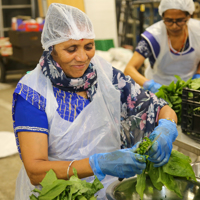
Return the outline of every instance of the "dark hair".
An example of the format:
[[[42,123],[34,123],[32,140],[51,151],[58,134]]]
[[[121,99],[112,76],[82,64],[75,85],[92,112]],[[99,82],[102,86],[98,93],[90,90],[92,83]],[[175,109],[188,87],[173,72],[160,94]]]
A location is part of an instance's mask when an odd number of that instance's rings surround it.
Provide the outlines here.
[[[188,16],[190,15],[189,12],[185,11],[183,11],[187,17]],[[164,13],[166,12],[163,12],[162,17],[164,17]]]

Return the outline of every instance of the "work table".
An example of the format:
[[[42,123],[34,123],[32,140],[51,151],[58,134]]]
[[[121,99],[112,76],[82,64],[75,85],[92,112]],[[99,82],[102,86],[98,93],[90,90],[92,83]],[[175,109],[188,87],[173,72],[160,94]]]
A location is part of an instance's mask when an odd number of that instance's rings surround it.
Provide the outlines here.
[[[181,148],[197,155],[198,156],[200,156],[200,142],[196,141],[193,139],[192,139],[182,132],[181,126],[179,126],[177,127],[178,131],[178,136],[174,142],[173,144]]]

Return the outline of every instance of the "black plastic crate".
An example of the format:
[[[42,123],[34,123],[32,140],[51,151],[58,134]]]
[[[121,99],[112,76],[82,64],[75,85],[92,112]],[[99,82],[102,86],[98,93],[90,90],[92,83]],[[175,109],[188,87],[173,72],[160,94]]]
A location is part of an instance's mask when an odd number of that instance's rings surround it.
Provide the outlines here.
[[[182,94],[182,108],[181,125],[182,131],[185,135],[186,134],[193,139],[200,141],[200,109],[194,109],[200,107],[200,91],[196,90],[193,90],[188,88],[184,88]]]

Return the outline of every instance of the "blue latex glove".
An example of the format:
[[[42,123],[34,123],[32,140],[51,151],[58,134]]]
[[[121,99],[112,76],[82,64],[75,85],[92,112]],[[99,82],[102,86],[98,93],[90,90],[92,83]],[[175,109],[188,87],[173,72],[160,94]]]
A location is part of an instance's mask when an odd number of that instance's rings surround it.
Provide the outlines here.
[[[153,80],[148,80],[150,81],[146,81],[143,85],[143,88],[146,90],[148,90],[152,92],[153,93],[159,92],[158,91],[158,90],[162,85],[158,83],[157,83]]]
[[[195,79],[200,78],[200,74],[194,74],[192,78],[193,79]]]
[[[167,163],[170,157],[171,153],[173,147],[172,144],[175,140],[178,135],[178,132],[175,123],[169,120],[165,119],[160,119],[158,125],[150,135],[149,138],[153,141],[155,137],[161,133],[160,137],[156,140],[148,152],[149,157],[148,160],[155,163],[154,166],[155,167],[159,167]]]
[[[90,156],[89,161],[91,167],[94,173],[94,175],[96,175],[100,181],[104,179],[105,175],[110,175],[115,176],[121,178],[127,178],[135,176],[135,174],[141,174],[142,172],[146,167],[146,157],[132,152],[138,147],[136,145],[130,149],[121,149],[113,152],[105,153],[93,154],[95,155]]]

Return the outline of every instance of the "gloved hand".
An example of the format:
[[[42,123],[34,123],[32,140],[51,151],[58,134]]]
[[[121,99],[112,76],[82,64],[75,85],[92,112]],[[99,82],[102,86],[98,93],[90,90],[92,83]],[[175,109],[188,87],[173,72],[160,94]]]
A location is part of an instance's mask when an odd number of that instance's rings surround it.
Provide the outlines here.
[[[153,93],[159,92],[158,91],[158,90],[162,85],[158,83],[157,83],[153,80],[148,80],[150,81],[146,81],[143,85],[143,88],[146,90],[148,90],[152,92]]]
[[[105,153],[93,154],[95,155],[90,156],[89,161],[91,167],[94,173],[94,175],[96,175],[100,181],[104,179],[105,175],[110,175],[115,176],[121,178],[128,178],[134,176],[136,175],[134,174],[141,174],[142,172],[146,167],[146,157],[132,152],[136,149],[136,145],[130,149],[123,149],[117,150],[113,152]]]
[[[154,143],[148,152],[149,157],[148,160],[155,163],[154,166],[154,167],[158,167],[162,166],[167,163],[170,157],[172,149],[172,144],[175,140],[178,135],[178,132],[175,123],[169,120],[165,119],[160,119],[158,125],[150,135],[149,138],[153,141],[155,137],[161,133],[161,134],[157,140]]]
[[[192,78],[193,79],[195,79],[200,78],[200,74],[194,74]]]

